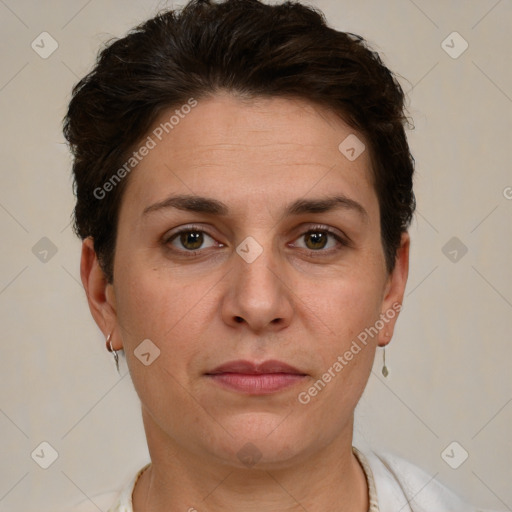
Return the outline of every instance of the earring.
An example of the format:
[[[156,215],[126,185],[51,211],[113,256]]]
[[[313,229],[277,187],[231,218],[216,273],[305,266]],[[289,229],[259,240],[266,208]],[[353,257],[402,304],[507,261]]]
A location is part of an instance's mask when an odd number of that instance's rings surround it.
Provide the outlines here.
[[[116,350],[113,349],[111,339],[112,333],[109,333],[106,339],[106,347],[109,352],[113,352],[116,367],[118,374],[120,374],[119,367],[119,357]]]
[[[386,365],[385,356],[385,346],[383,349],[383,364],[382,373],[384,377],[387,377],[389,375],[389,371]]]

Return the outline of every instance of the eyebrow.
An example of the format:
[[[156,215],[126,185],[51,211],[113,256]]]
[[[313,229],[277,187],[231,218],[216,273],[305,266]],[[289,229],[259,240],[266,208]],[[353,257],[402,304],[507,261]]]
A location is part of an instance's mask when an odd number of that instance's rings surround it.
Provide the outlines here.
[[[295,215],[306,214],[322,213],[340,209],[356,212],[364,220],[368,220],[368,214],[364,207],[358,202],[343,195],[337,195],[324,198],[310,199],[299,199],[286,206],[282,215],[283,217]],[[143,215],[169,208],[173,208],[185,211],[200,213],[204,213],[219,216],[229,216],[229,207],[224,203],[215,199],[202,196],[192,195],[175,195],[147,207],[143,210]]]

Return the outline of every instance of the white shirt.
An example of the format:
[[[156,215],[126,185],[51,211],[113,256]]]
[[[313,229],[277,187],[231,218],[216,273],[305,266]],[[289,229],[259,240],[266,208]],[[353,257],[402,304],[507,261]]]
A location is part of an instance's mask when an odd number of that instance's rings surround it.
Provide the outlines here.
[[[362,452],[354,447],[353,450],[363,469],[367,480],[369,492],[369,507],[368,512],[494,512],[477,508],[468,504],[451,491],[425,472],[411,463],[397,456],[388,453]],[[135,485],[142,472],[150,465],[148,464],[141,469],[127,484],[121,491],[108,512],[133,512],[132,501],[132,496]]]

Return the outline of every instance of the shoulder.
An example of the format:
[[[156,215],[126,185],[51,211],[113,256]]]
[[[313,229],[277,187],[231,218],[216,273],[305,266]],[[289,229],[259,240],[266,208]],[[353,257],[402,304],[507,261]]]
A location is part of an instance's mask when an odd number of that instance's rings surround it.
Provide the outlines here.
[[[118,509],[113,505],[119,501],[120,494],[119,491],[115,491],[92,495],[67,509],[73,512],[98,512],[98,510],[107,511],[115,510],[117,512]]]
[[[438,481],[435,475],[430,475],[426,472],[412,463],[396,455],[385,452],[364,451],[363,453],[373,473],[380,512],[389,512],[399,510],[403,512],[488,512],[470,505]]]
[[[88,498],[80,503],[74,508],[72,508],[72,512],[96,512],[99,510],[110,512],[133,512],[132,503],[132,496],[135,485],[139,477],[150,464],[148,463],[142,468],[131,478],[127,481],[125,483],[119,492],[111,492],[99,494]]]

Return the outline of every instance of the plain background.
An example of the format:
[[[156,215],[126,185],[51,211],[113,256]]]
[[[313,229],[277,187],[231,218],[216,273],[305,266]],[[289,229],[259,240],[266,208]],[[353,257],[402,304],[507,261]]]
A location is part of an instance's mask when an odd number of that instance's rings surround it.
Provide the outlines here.
[[[512,511],[512,379],[511,375],[512,287],[512,176],[510,164],[512,101],[512,70],[510,63],[512,12],[511,0],[388,0],[319,0],[310,3],[323,10],[331,26],[363,35],[401,77],[416,129],[408,134],[417,169],[415,180],[418,210],[410,231],[412,239],[411,268],[406,297],[395,337],[385,354],[390,373],[386,380],[381,374],[382,352],[378,350],[374,370],[357,411],[355,444],[401,455],[425,469],[430,475],[481,507]],[[125,32],[167,4],[150,0],[56,0],[50,1],[0,0],[0,101],[1,117],[0,224],[2,236],[0,275],[0,303],[2,334],[0,365],[0,511],[19,512],[69,510],[81,502],[101,511],[108,508],[101,494],[114,492],[149,460],[140,415],[140,407],[123,360],[119,377],[101,334],[91,318],[79,277],[80,244],[69,225],[73,203],[70,160],[60,127],[73,84],[89,70],[102,43]],[[30,455],[45,440],[59,455],[49,469],[42,469]],[[30,45],[47,31],[58,44],[57,50],[44,60]],[[467,450],[468,459],[454,470],[440,456],[453,441],[459,443],[449,455],[457,463]],[[454,59],[466,43],[468,48]]]

